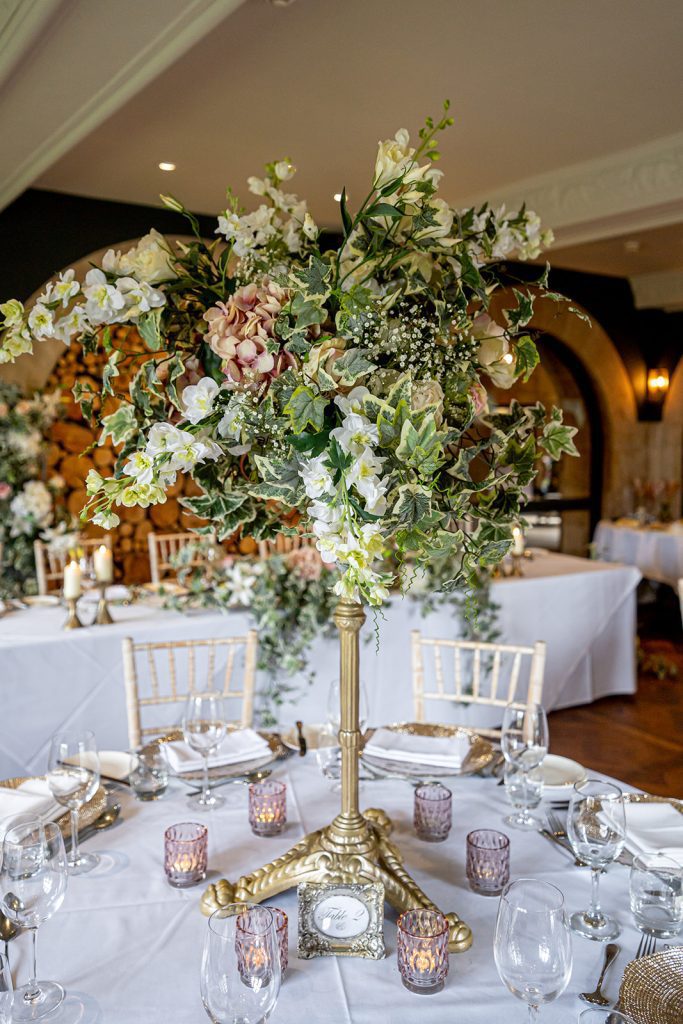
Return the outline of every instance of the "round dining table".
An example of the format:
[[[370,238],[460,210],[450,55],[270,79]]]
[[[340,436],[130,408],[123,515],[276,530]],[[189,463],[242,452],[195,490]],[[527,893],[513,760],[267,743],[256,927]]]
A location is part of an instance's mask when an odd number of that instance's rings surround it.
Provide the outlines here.
[[[49,1024],[153,1024],[196,1024],[207,1019],[200,998],[200,963],[207,922],[198,905],[205,885],[223,876],[233,880],[282,854],[308,832],[328,822],[338,810],[339,795],[318,770],[314,752],[278,763],[274,775],[287,783],[288,821],[281,835],[259,839],[251,833],[247,816],[247,792],[245,786],[223,786],[227,805],[202,815],[188,807],[188,787],[174,779],[163,798],[153,803],[138,802],[129,789],[117,786],[109,795],[123,806],[117,826],[88,840],[85,848],[99,854],[101,862],[92,873],[70,878],[64,905],[38,931],[38,977],[58,980],[67,988],[67,1001]],[[413,994],[401,985],[396,956],[396,914],[388,909],[384,927],[387,956],[382,960],[328,957],[307,960],[297,959],[297,896],[293,889],[268,901],[289,915],[289,965],[271,1021],[275,1024],[379,1024],[387,1021],[393,1024],[488,1024],[495,1020],[521,1024],[528,1019],[526,1007],[509,993],[497,974],[493,956],[493,935],[499,899],[472,893],[465,877],[465,847],[468,831],[482,826],[506,831],[511,841],[511,879],[529,877],[547,880],[563,890],[568,911],[587,908],[590,896],[590,872],[538,833],[509,830],[502,822],[509,809],[504,788],[493,778],[470,776],[447,780],[453,791],[453,827],[447,840],[436,845],[419,841],[412,828],[413,788],[409,782],[385,779],[361,783],[361,807],[383,807],[393,820],[395,840],[412,875],[444,913],[454,910],[473,927],[474,941],[468,952],[450,955],[450,969],[443,991],[426,996]],[[164,831],[172,823],[203,820],[210,832],[207,881],[185,891],[170,887],[163,870]],[[635,955],[640,936],[628,907],[629,868],[614,863],[601,882],[602,904],[621,924],[620,955],[608,973],[604,990],[615,1001],[624,968]],[[604,944],[573,936],[574,964],[566,993],[540,1012],[546,1024],[574,1024],[583,1006],[577,994],[594,989],[604,956]],[[9,946],[15,980],[25,981],[29,967],[29,935],[19,935]]]

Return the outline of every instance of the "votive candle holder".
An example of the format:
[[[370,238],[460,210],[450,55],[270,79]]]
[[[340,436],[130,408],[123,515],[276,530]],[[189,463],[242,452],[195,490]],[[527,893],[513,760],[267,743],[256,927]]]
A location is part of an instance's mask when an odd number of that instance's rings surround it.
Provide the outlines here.
[[[429,842],[441,842],[447,838],[452,824],[452,793],[448,788],[439,783],[426,783],[416,786],[414,800],[414,827],[417,835],[421,840]]]
[[[510,869],[510,841],[506,835],[495,830],[482,829],[469,832],[466,841],[466,873],[470,887],[473,891],[483,895],[496,896],[500,894],[509,881]]]
[[[170,826],[164,833],[164,868],[169,884],[177,888],[184,888],[192,886],[204,880],[206,876],[208,855],[208,828],[200,823],[185,822]]]
[[[258,836],[271,836],[280,833],[286,824],[286,783],[274,780],[267,780],[249,785],[249,821],[253,833]]]
[[[275,926],[277,910],[262,906],[245,904],[244,909],[238,913],[235,926],[235,946],[239,973],[243,982],[251,988],[256,988],[270,983],[273,965],[272,958],[276,955],[272,940],[271,928]],[[282,972],[282,957],[278,935],[277,942],[277,954]]]
[[[446,919],[439,911],[424,909],[413,909],[401,914],[398,921],[397,944],[398,966],[403,985],[412,992],[419,994],[429,994],[438,992],[443,988],[449,967],[448,943],[449,939],[449,927]]]

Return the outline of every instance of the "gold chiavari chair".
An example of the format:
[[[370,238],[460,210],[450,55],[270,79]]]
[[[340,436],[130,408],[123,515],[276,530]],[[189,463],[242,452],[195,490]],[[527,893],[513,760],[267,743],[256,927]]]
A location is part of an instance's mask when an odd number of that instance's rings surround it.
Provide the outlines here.
[[[177,726],[183,706],[189,694],[218,689],[227,700],[238,702],[239,710],[233,723],[244,728],[252,725],[258,638],[256,630],[250,630],[246,635],[225,638],[148,642],[138,642],[126,637],[122,642],[124,677],[130,749],[138,747],[143,739],[166,734]],[[149,718],[149,709],[159,706],[169,709],[175,707],[175,719],[143,726],[141,717]]]
[[[34,552],[37,582],[39,594],[43,595],[60,591],[63,586],[64,569],[71,556],[68,551],[51,549],[49,545],[38,539],[34,541]],[[96,538],[79,538],[73,546],[81,549],[86,557],[91,556],[95,549],[103,545],[113,551],[113,537],[110,533]]]
[[[424,637],[419,630],[412,630],[412,669],[414,716],[416,722],[425,722],[425,701],[438,701],[453,705],[478,705],[486,708],[503,710],[507,704],[517,701],[528,706],[542,702],[546,646],[541,640],[530,646],[463,640],[450,640]],[[425,652],[431,652],[433,663],[433,688],[426,689]],[[500,737],[500,729],[480,729],[477,725],[477,731],[493,737]],[[526,692],[523,688],[523,668],[526,681]]]
[[[197,542],[202,539],[198,534],[191,532],[161,533],[150,532],[147,536],[151,578],[152,583],[159,584],[168,578],[175,578],[177,570],[172,563],[182,550],[189,545]],[[188,564],[193,565],[199,565],[206,562],[206,555],[199,552]]]
[[[292,535],[278,534],[273,540],[259,541],[259,558],[265,559],[274,555],[279,555],[288,554],[293,551],[303,548],[315,546],[315,537],[309,537],[301,535]]]

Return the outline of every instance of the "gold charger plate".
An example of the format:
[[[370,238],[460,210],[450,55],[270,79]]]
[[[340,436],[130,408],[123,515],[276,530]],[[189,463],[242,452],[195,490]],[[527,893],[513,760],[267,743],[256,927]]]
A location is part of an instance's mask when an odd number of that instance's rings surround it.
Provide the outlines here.
[[[261,757],[222,766],[209,767],[209,781],[217,782],[268,767],[277,761],[287,757],[290,753],[282,742],[279,734],[257,730],[258,734],[268,743],[269,753]],[[203,769],[180,773],[174,772],[169,767],[169,771],[174,778],[193,786],[203,781]],[[157,748],[165,743],[184,739],[182,729],[175,729],[164,735],[151,740],[145,747],[150,748]],[[231,731],[236,731],[238,727],[234,727]]]
[[[624,799],[630,803],[667,803],[676,809],[679,813],[683,814],[683,801],[675,798],[658,796],[645,793],[624,793]]]
[[[636,1024],[679,1024],[683,1018],[683,946],[677,946],[631,962],[625,968],[619,996],[620,1005],[632,1018]]]
[[[382,727],[394,732],[406,735],[441,737],[449,737],[466,734],[470,742],[470,750],[458,768],[423,764],[382,758],[378,756],[362,753],[361,758],[370,768],[378,768],[387,775],[394,774],[398,776],[420,779],[452,777],[472,774],[481,770],[493,760],[495,752],[491,743],[472,729],[460,726],[428,723],[398,723]],[[366,744],[374,733],[375,729],[369,729],[364,736]]]
[[[81,807],[78,811],[78,832],[98,819],[105,809],[107,802],[107,794],[103,787],[99,786],[93,798]],[[17,777],[0,781],[0,788],[16,789],[31,778],[38,778],[45,779],[45,775],[38,777]],[[65,838],[70,838],[71,834],[70,812],[68,811],[55,820]]]

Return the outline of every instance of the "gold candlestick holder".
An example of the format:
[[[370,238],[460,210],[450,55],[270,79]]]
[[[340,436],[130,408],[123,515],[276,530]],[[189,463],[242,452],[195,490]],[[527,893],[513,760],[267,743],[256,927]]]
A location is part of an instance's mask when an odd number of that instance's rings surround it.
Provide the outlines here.
[[[514,577],[521,577],[524,575],[522,566],[524,555],[516,554],[511,554],[512,566],[512,570],[511,575]]]
[[[98,582],[97,586],[100,594],[95,619],[96,624],[101,625],[112,624],[114,621],[110,614],[106,598],[106,589],[109,584],[106,582]]]
[[[283,856],[232,883],[224,878],[208,887],[201,900],[201,910],[207,916],[219,908],[235,901],[261,902],[302,882],[320,882],[332,884],[384,883],[386,900],[398,911],[423,908],[438,909],[404,868],[399,850],[389,839],[393,824],[383,810],[372,808],[361,813],[359,809],[359,760],[362,738],[359,726],[359,632],[366,619],[361,604],[341,598],[333,617],[340,634],[340,682],[341,725],[339,733],[341,752],[341,811],[329,825],[306,836]],[[472,931],[454,911],[445,915],[449,924],[449,947],[452,952],[466,951],[472,943]]]
[[[76,608],[77,606],[77,598],[67,598],[68,616],[62,629],[69,630],[83,627],[83,623],[79,619]]]

